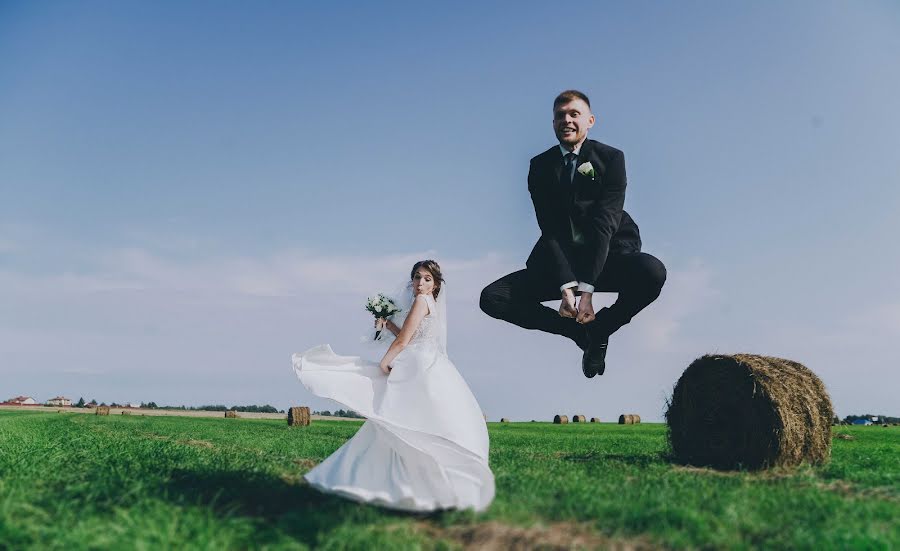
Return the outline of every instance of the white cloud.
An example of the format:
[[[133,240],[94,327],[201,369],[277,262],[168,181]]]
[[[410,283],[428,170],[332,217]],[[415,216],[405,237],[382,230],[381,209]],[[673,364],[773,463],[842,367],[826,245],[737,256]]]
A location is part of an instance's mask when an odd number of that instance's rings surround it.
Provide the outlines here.
[[[286,251],[263,258],[240,257],[179,260],[137,247],[86,255],[95,262],[81,273],[60,272],[37,275],[0,270],[0,347],[5,353],[0,368],[3,378],[33,392],[64,392],[100,395],[104,388],[114,396],[144,392],[142,399],[176,403],[268,401],[286,406],[305,392],[296,384],[287,384],[289,354],[321,342],[330,342],[343,351],[359,348],[358,337],[370,331],[371,320],[362,308],[363,297],[376,290],[391,290],[406,277],[416,259],[439,257],[452,287],[457,321],[482,316],[475,305],[485,277],[511,270],[497,254],[478,258],[444,258],[432,251],[381,256],[322,255],[304,251]]]
[[[88,276],[53,276],[45,283],[59,282],[64,278],[71,291],[78,292],[80,282],[82,291],[89,292],[110,288],[156,289],[186,292],[219,293],[268,297],[293,297],[315,292],[342,290],[349,293],[368,293],[406,278],[413,263],[419,260],[438,256],[434,251],[378,256],[358,256],[324,255],[303,251],[286,251],[264,258],[235,257],[206,259],[194,261],[176,261],[159,256],[143,249],[130,248],[113,251],[99,256],[98,273]],[[489,254],[480,258],[440,259],[445,273],[451,274],[451,285],[460,293],[471,292],[481,284],[483,271],[509,269],[510,264],[497,255]]]
[[[682,326],[690,317],[711,307],[720,296],[720,292],[713,286],[711,270],[698,259],[693,259],[683,268],[670,269],[661,295],[641,316],[636,326],[642,335],[644,342],[655,349],[662,349],[670,346]]]
[[[62,373],[73,375],[84,375],[88,376],[103,375],[105,372],[101,370],[85,367],[66,367],[61,370]]]
[[[851,315],[847,320],[847,325],[850,332],[863,336],[878,336],[882,338],[900,337],[900,302],[885,302],[864,309],[857,314]]]
[[[366,295],[395,288],[417,259],[438,258],[448,280],[451,303],[450,353],[489,417],[509,416],[515,419],[547,419],[555,413],[581,413],[609,420],[624,412],[638,412],[647,420],[660,419],[665,398],[681,373],[695,357],[738,343],[754,343],[757,351],[798,359],[820,373],[842,410],[854,411],[869,403],[890,403],[891,397],[856,375],[875,376],[900,328],[900,306],[893,302],[863,311],[836,324],[821,326],[773,326],[756,334],[739,334],[722,305],[732,307],[715,285],[716,273],[699,260],[671,266],[662,296],[611,339],[607,374],[588,381],[580,372],[580,351],[567,339],[525,330],[485,316],[477,307],[481,289],[496,278],[522,267],[519,260],[492,253],[476,257],[444,257],[434,250],[388,255],[330,255],[295,249],[263,257],[176,258],[145,249],[131,248],[86,255],[94,262],[82,271],[36,275],[0,270],[0,348],[4,353],[0,380],[15,382],[6,393],[83,394],[105,400],[125,396],[160,403],[269,403],[282,407],[301,402],[317,408],[333,408],[333,404],[313,398],[291,376],[288,359],[291,353],[326,342],[342,353],[364,353],[358,337],[371,331],[371,319],[361,306]]]

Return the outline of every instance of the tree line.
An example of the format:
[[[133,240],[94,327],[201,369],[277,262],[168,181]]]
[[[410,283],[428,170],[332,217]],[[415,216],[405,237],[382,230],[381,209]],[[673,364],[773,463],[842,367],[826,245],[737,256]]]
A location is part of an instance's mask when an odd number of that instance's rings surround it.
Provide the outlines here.
[[[900,423],[900,418],[882,415],[865,414],[863,415],[849,415],[844,418],[843,422],[850,424],[857,420],[870,420],[873,418],[877,418],[879,423]]]
[[[365,417],[351,410],[346,410],[340,409],[333,412],[328,410],[320,411],[314,411],[311,413],[315,415],[326,416],[352,418],[365,419]]]
[[[236,406],[228,407],[224,405],[204,405],[197,407],[181,405],[182,406],[161,406],[152,401],[148,402],[141,402],[139,407],[143,409],[175,410],[192,411],[228,411],[262,413],[285,413],[285,410],[279,410],[273,406],[269,405],[254,405]],[[93,399],[87,402],[82,397],[72,406],[82,408],[89,407],[106,406],[118,408],[130,406],[127,404],[118,404],[114,402],[107,404],[104,402],[99,404]]]

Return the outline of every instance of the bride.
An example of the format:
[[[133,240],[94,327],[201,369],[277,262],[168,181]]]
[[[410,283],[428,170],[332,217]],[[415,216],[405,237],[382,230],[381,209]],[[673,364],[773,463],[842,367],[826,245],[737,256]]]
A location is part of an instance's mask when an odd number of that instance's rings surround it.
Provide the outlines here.
[[[339,449],[305,475],[305,479],[317,489],[359,501],[407,511],[430,511],[449,508],[485,510],[494,497],[494,478],[488,464],[488,436],[484,419],[477,401],[446,353],[446,288],[439,265],[434,260],[423,260],[413,266],[410,281],[399,300],[405,317],[400,326],[389,320],[376,319],[376,327],[384,326],[396,337],[379,364],[356,357],[336,355],[329,345],[321,345],[292,356],[293,367],[302,384],[315,395],[336,401],[368,418],[360,430]]]

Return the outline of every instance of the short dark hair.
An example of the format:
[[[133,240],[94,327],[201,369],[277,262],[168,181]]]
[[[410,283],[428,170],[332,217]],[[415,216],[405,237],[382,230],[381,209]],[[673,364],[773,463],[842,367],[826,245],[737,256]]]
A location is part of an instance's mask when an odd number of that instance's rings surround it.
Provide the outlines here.
[[[591,107],[589,98],[581,91],[572,89],[561,92],[555,99],[553,105],[554,111],[558,105],[567,103],[576,99],[579,99],[585,102],[589,108]]]

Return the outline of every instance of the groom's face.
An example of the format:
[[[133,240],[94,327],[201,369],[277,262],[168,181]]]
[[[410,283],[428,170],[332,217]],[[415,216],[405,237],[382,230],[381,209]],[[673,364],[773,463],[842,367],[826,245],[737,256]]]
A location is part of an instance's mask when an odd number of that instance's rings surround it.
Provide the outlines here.
[[[572,147],[583,141],[586,137],[588,131],[594,124],[595,120],[589,106],[582,99],[575,99],[554,107],[553,125],[556,136],[562,145]]]

